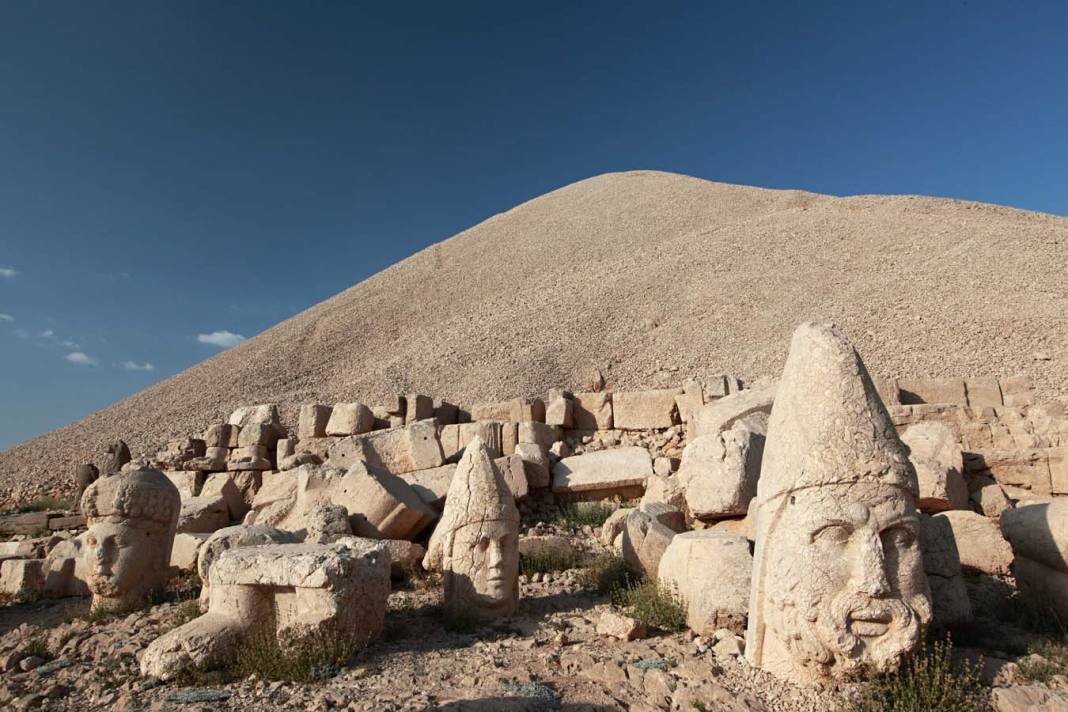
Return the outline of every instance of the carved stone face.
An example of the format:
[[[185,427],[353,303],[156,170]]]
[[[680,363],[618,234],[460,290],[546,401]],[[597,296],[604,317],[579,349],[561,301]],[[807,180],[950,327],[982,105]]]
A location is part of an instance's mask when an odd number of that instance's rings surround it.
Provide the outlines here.
[[[501,520],[493,520],[465,525],[456,530],[453,537],[449,572],[454,594],[462,597],[464,601],[489,610],[508,609],[514,608],[517,597],[519,559],[516,524]]]
[[[111,601],[96,601],[94,605],[101,605],[105,607],[120,607],[136,604],[154,584],[162,572],[165,555],[163,548],[169,546],[164,533],[154,526],[140,526],[135,522],[126,521],[118,522],[105,520],[93,524],[86,533],[84,555],[88,564],[89,577],[87,582],[91,593]]]
[[[897,487],[864,482],[803,489],[787,495],[768,539],[767,593],[769,600],[767,623],[795,663],[828,671],[833,665],[838,673],[864,664],[883,671],[895,667],[903,655],[914,648],[932,613],[920,549],[917,514],[911,500]]]

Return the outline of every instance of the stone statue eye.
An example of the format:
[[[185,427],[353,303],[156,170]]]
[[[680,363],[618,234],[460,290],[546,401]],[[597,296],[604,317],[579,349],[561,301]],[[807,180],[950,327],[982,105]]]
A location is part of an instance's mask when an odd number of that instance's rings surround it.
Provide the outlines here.
[[[812,536],[812,541],[827,544],[841,545],[848,542],[852,532],[850,528],[843,524],[831,524],[818,529]]]
[[[900,547],[909,547],[914,543],[916,538],[914,533],[911,528],[899,524],[881,532],[881,538],[883,539],[884,545],[888,544]]]

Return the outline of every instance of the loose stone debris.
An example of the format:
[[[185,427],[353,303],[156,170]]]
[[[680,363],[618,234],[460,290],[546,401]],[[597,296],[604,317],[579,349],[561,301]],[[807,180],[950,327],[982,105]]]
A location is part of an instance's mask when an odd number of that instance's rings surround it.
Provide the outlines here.
[[[133,458],[121,440],[71,473],[74,487],[84,489],[79,512],[47,511],[0,514],[0,669],[0,704],[15,709],[167,709],[221,704],[230,709],[428,709],[839,710],[863,688],[860,671],[891,671],[943,630],[963,631],[961,657],[985,655],[982,677],[991,709],[1068,709],[1068,670],[1028,648],[1038,640],[1033,618],[1044,611],[1068,621],[1068,425],[1064,404],[1039,402],[1025,378],[873,379],[849,341],[830,323],[799,326],[781,377],[747,384],[732,376],[643,391],[613,391],[599,374],[583,393],[557,389],[543,397],[464,405],[409,392],[381,403],[302,404],[297,423],[283,424],[276,403],[242,407],[197,434],[162,443],[155,454]]]

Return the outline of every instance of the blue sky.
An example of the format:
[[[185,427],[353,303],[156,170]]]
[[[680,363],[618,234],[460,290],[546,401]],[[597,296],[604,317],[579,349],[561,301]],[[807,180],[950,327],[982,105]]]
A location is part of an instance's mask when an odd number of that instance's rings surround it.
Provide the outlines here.
[[[424,247],[550,189],[606,171],[648,168],[679,172],[721,181],[831,193],[914,193],[961,197],[1068,215],[1068,3],[922,2],[871,3],[605,2],[518,3],[28,2],[0,2],[0,449],[84,416],[218,352],[239,335],[250,337]]]

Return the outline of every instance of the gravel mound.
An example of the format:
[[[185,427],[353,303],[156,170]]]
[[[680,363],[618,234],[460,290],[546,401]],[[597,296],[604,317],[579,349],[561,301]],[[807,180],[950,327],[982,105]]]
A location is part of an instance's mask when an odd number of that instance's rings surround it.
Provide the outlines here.
[[[750,379],[780,370],[794,325],[803,319],[833,318],[860,348],[872,371],[883,376],[1031,375],[1041,397],[1068,395],[1068,219],[985,204],[914,196],[859,196],[847,198],[720,184],[674,174],[640,171],[597,176],[541,196],[430,247],[243,343],[89,417],[0,453],[0,505],[66,489],[76,464],[98,458],[104,442],[122,436],[136,453],[153,450],[169,438],[197,432],[244,403],[278,402],[290,423],[300,402],[364,401],[373,404],[390,393],[421,392],[463,403],[542,393],[554,385],[581,388],[599,368],[612,388],[635,389],[677,384],[689,377],[729,372]]]

